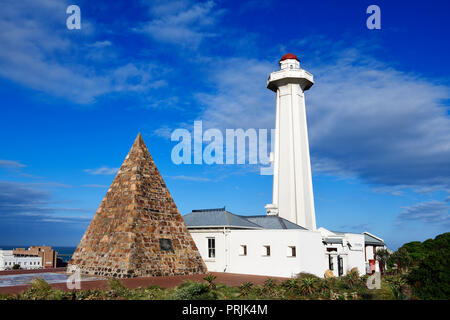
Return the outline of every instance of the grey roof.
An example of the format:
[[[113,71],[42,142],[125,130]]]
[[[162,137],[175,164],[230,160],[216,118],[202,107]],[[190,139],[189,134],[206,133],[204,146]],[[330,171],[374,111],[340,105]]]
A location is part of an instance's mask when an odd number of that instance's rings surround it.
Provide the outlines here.
[[[260,216],[245,216],[245,220],[246,219],[258,225],[259,225],[265,229],[300,229],[307,230],[307,229],[291,222],[283,218],[276,216],[258,215]]]
[[[385,245],[384,242],[366,233],[364,233],[364,240],[366,245],[384,246]]]
[[[306,229],[283,218],[276,216],[259,215],[257,216],[247,216],[237,215],[227,211],[224,208],[212,209],[192,210],[192,212],[182,216],[188,228],[213,227],[225,227],[245,229],[301,229],[306,230]]]
[[[324,237],[323,242],[327,243],[336,244],[342,244],[342,239],[336,238],[325,238]]]

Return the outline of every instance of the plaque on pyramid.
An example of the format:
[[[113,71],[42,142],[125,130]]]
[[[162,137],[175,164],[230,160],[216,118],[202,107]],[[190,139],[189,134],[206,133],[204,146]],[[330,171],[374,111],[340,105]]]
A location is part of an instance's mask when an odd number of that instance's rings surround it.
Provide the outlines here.
[[[124,278],[128,277],[182,275],[205,273],[207,269],[189,232],[140,134],[139,134],[86,231],[74,253],[68,265],[68,270],[78,269],[85,274]]]

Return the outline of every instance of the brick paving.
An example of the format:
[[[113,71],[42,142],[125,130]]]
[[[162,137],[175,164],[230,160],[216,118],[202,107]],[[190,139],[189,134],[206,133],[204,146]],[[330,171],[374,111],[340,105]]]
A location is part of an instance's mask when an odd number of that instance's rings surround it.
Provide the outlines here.
[[[196,274],[198,275],[160,276],[162,277],[142,277],[123,279],[120,280],[129,288],[147,287],[151,285],[157,285],[164,288],[170,288],[176,286],[187,280],[202,282],[205,275]],[[261,284],[268,279],[271,278],[277,281],[283,281],[288,278],[249,275],[229,273],[213,272],[211,273],[217,277],[215,281],[217,283],[222,283],[231,286],[238,286],[245,282],[249,281],[256,285]],[[96,289],[108,289],[107,280],[96,280],[94,281],[81,281],[81,290]],[[5,287],[0,287],[0,294],[12,294],[19,293],[27,289],[30,285],[19,285],[21,286]],[[51,287],[67,291],[68,290],[65,283],[59,283],[55,284],[51,284]]]

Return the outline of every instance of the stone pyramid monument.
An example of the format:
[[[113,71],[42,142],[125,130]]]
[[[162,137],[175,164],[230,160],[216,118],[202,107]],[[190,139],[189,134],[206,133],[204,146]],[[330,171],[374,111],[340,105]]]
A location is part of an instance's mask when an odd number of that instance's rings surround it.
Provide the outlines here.
[[[207,269],[189,232],[147,148],[140,134],[139,134],[90,224],[73,255],[67,269],[74,271],[74,267],[78,267],[83,274],[117,277],[121,278],[143,276],[161,276],[206,273]]]

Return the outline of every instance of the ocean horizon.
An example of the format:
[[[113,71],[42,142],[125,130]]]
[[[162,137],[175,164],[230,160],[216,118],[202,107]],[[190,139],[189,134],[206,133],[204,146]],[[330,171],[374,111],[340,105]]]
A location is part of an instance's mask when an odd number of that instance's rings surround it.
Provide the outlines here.
[[[62,259],[64,262],[68,262],[73,254],[76,248],[76,246],[51,246],[53,250],[54,250],[58,253],[58,257]],[[29,245],[0,245],[0,250],[12,250],[18,248],[28,248],[31,246]]]

